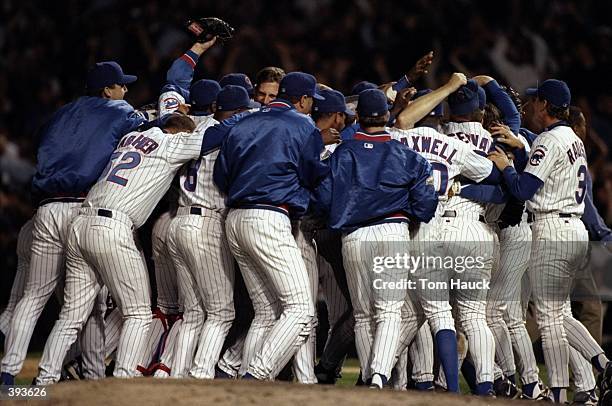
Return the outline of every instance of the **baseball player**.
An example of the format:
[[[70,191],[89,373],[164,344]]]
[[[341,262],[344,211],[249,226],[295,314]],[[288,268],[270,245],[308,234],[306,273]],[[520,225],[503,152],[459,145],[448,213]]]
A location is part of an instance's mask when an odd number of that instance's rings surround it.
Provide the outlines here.
[[[316,79],[310,75],[293,71],[281,80],[279,99],[237,123],[230,131],[222,146],[214,168],[214,182],[227,197],[226,203],[230,208],[226,221],[226,230],[230,248],[239,265],[255,310],[255,315],[246,338],[242,364],[246,371],[244,378],[274,379],[273,371],[287,363],[310,333],[314,314],[314,301],[310,292],[310,285],[305,264],[291,232],[290,215],[300,217],[306,210],[310,196],[309,192],[325,174],[328,168],[320,160],[319,154],[323,148],[321,136],[311,119],[305,115],[311,112],[313,98],[320,98],[316,91]]]
[[[442,229],[441,240],[451,243],[448,250],[452,257],[466,256],[481,257],[482,261],[480,268],[472,268],[467,276],[471,280],[489,281],[498,248],[497,237],[492,228],[484,223],[485,205],[459,196],[450,198],[442,215]],[[493,369],[495,349],[493,336],[486,322],[486,289],[456,290],[458,322],[465,334],[468,342],[470,354],[476,368],[477,386],[477,395],[488,395],[492,393],[492,385],[494,378]],[[442,132],[467,144],[482,154],[488,153],[493,144],[493,139],[488,131],[482,127],[482,112],[479,108],[478,84],[471,79],[464,88],[449,97],[449,103],[451,115],[450,122],[443,126]]]
[[[494,183],[499,181],[499,173],[495,171],[490,161],[474,152],[472,147],[438,132],[442,110],[440,105],[432,104],[435,108],[416,124],[416,128],[407,131],[400,129],[404,126],[409,127],[403,111],[398,117],[398,128],[390,129],[391,135],[421,154],[430,161],[434,170],[435,185],[441,200],[435,222],[427,225],[422,224],[413,237],[421,246],[424,242],[443,241],[440,234],[444,231],[443,223],[448,203],[446,197],[454,179],[460,174],[476,182]],[[457,348],[454,323],[449,302],[448,291],[436,291],[428,289],[420,289],[417,285],[418,305],[422,307],[436,339],[438,351],[446,378],[449,391],[458,391]],[[427,90],[419,92],[413,106],[418,102],[438,103],[465,82],[465,77],[457,74],[456,80],[443,88],[431,93]],[[429,281],[449,281],[450,277],[447,270],[420,269],[415,272],[416,276],[426,275]],[[442,254],[438,248],[424,245],[421,249],[434,254]],[[477,107],[476,92],[469,92],[473,108]],[[406,344],[410,342],[417,329],[413,327],[407,330],[413,334],[406,338]],[[431,104],[425,105],[431,109]]]
[[[285,74],[283,69],[271,66],[262,69],[257,73],[255,77],[254,96],[254,100],[262,105],[266,105],[277,98],[280,82]]]
[[[407,277],[408,270],[394,267],[383,271],[377,276],[371,268],[376,256],[393,257],[393,251],[409,240],[408,214],[417,221],[429,221],[433,216],[438,203],[431,176],[431,167],[427,161],[406,147],[394,141],[384,129],[389,119],[387,99],[383,92],[376,89],[370,89],[360,92],[357,108],[360,130],[352,140],[346,141],[337,148],[330,158],[331,173],[319,187],[318,199],[324,213],[328,213],[328,225],[333,230],[342,230],[343,257],[355,318],[355,339],[361,367],[363,380],[380,389],[386,384],[395,360],[395,356],[399,343],[401,312],[407,291],[382,288],[376,288],[375,277],[387,281],[395,281]],[[362,246],[366,240],[371,246]]]
[[[496,359],[505,378],[499,380],[496,372],[495,391],[498,396],[513,397],[518,394],[514,381],[515,372],[518,366],[522,382],[522,398],[534,400],[548,398],[548,391],[541,383],[531,341],[526,329],[524,313],[529,294],[529,284],[520,282],[528,279],[525,271],[529,261],[531,241],[531,229],[527,221],[527,214],[524,210],[524,203],[511,196],[505,199],[506,191],[497,186],[467,185],[461,189],[460,195],[477,201],[506,204],[497,222],[501,254],[499,264],[492,273],[491,284],[487,306],[487,320],[496,340]],[[500,87],[493,78],[486,76],[478,76],[473,78],[486,89],[487,95],[499,109],[503,121],[508,127],[499,126],[493,123],[492,132],[497,142],[504,143],[505,139],[517,141],[516,133],[521,143],[516,143],[517,148],[526,150],[536,136],[529,131],[520,127],[521,119],[519,112],[523,112],[521,100],[513,89]],[[485,188],[490,188],[490,192],[481,193]],[[519,362],[515,366],[515,354]],[[475,195],[474,190],[480,191]]]
[[[542,389],[537,374],[538,370],[531,343],[524,324],[524,313],[520,306],[520,299],[521,292],[516,290],[514,274],[522,268],[509,266],[502,275],[507,275],[497,280],[507,282],[496,286],[495,278],[492,278],[492,290],[497,290],[495,296],[499,299],[503,297],[508,298],[503,308],[495,309],[506,312],[507,326],[511,336],[504,340],[499,340],[500,335],[496,335],[496,344],[500,343],[500,347],[496,346],[496,350],[500,349],[505,356],[498,357],[498,361],[502,364],[510,365],[510,371],[514,371],[514,358],[510,349],[504,350],[511,338],[516,354],[519,358],[519,369],[523,383],[523,399],[540,399],[548,397],[548,391]],[[573,403],[578,404],[588,404],[588,402],[597,402],[597,397],[595,391],[595,380],[590,363],[574,348],[570,346],[569,351],[569,364],[574,376],[576,390]],[[506,252],[512,251],[511,246],[503,248],[505,241],[509,241],[509,235],[515,240],[521,241],[520,234],[527,234],[531,242],[531,230],[528,225],[526,215],[519,226],[504,228],[503,222],[499,223],[501,228],[500,239],[502,258]],[[596,209],[587,203],[589,196],[589,187],[587,186],[587,195],[585,199],[585,213],[582,219],[586,226],[590,227],[589,218],[597,217]],[[507,255],[510,263],[520,265],[521,261],[515,261],[520,258],[529,258],[530,252],[522,248],[518,250],[514,249],[514,255]],[[530,144],[535,140],[536,136],[526,129],[521,128],[521,134],[525,135],[526,142]],[[506,133],[499,139],[502,143],[505,139],[512,140]],[[564,311],[572,313],[567,303]],[[510,378],[514,373],[504,373]],[[592,235],[597,238],[599,230]],[[587,185],[590,179],[587,171]],[[497,299],[497,304],[505,301]],[[501,267],[505,264],[502,260]],[[520,107],[520,99],[517,103]]]
[[[180,106],[192,102],[191,95],[191,90],[194,69],[201,55],[209,49],[216,43],[217,37],[214,37],[210,40],[202,43],[197,42],[184,54],[175,60],[168,71],[166,77],[166,84],[162,87],[158,103],[158,117],[160,118],[169,113],[175,112]],[[196,111],[206,111],[205,106],[209,106],[200,99],[196,99],[197,105]],[[207,89],[207,82],[203,82],[203,84],[199,84],[200,88],[196,92],[201,94],[203,90],[215,90],[213,89]]]
[[[41,140],[38,152],[38,164],[32,187],[39,206],[33,221],[32,242],[32,255],[23,295],[16,306],[5,345],[5,353],[1,363],[2,377],[2,384],[13,384],[15,375],[21,370],[35,325],[45,304],[63,276],[65,249],[68,226],[87,191],[98,177],[121,136],[142,124],[145,119],[122,99],[127,91],[126,85],[136,80],[135,76],[124,74],[117,62],[100,62],[88,73],[87,82],[88,96],[82,97],[58,110],[41,131]]]
[[[460,195],[478,201],[498,203],[502,202],[506,205],[493,210],[488,210],[486,217],[489,222],[498,221],[494,227],[499,236],[500,252],[499,263],[494,267],[491,277],[490,289],[487,300],[487,321],[495,339],[496,360],[501,368],[498,372],[503,373],[503,377],[495,376],[494,388],[497,396],[516,397],[520,395],[515,385],[516,367],[514,353],[518,356],[523,387],[526,391],[526,397],[535,398],[539,396],[538,369],[530,339],[522,319],[521,298],[521,281],[528,265],[531,240],[531,231],[527,222],[523,203],[512,199],[499,199],[506,194],[501,189],[489,200],[469,193],[475,188],[487,188],[480,185],[467,185],[462,188]],[[491,126],[492,136],[497,139],[507,137],[515,138],[520,126],[520,113],[510,97],[494,79],[488,76],[478,76],[473,79],[486,91],[486,97],[500,112],[500,117]],[[518,135],[524,146],[528,148],[527,140]],[[508,126],[498,125],[499,120]]]
[[[535,121],[543,130],[534,142],[525,171],[520,175],[510,166],[506,157],[499,151],[492,153],[491,157],[500,170],[504,171],[505,182],[514,197],[526,201],[532,223],[533,238],[529,276],[533,291],[532,297],[536,306],[538,326],[541,332],[544,352],[552,394],[555,402],[566,402],[569,377],[567,368],[569,356],[568,341],[603,374],[602,382],[604,386],[609,382],[612,369],[603,351],[580,322],[565,309],[573,276],[580,262],[586,253],[588,237],[586,230],[579,218],[583,215],[586,180],[587,163],[583,144],[566,122],[571,97],[569,89],[564,82],[551,79],[543,82],[537,89],[528,89],[527,94],[533,96],[529,103]]]
[[[224,341],[234,318],[234,304],[233,299],[234,271],[233,258],[228,247],[224,229],[226,212],[224,197],[214,184],[212,177],[213,166],[219,152],[220,141],[216,148],[207,152],[184,169],[180,178],[180,188],[179,207],[176,218],[172,223],[169,240],[169,248],[181,279],[180,283],[194,283],[195,301],[186,301],[185,306],[184,319],[175,353],[175,359],[182,357],[181,351],[192,355],[197,343],[197,353],[189,358],[190,364],[185,365],[191,377],[202,379],[213,379],[215,375],[215,367]],[[214,117],[215,122],[220,122],[252,107],[248,94],[244,88],[233,85],[226,85],[218,95]],[[180,377],[184,373],[182,365],[174,366],[172,376]],[[201,305],[207,319],[203,320],[204,313],[196,312],[196,317],[191,316],[192,309]],[[202,320],[190,321],[200,315]],[[193,323],[195,328],[187,328]]]
[[[176,113],[165,118],[163,128],[154,127],[142,133],[134,131],[123,137],[98,181],[92,188],[70,227],[69,232],[65,302],[59,317],[45,346],[36,382],[42,385],[57,382],[61,362],[69,347],[75,339],[93,305],[93,299],[103,283],[107,286],[124,318],[118,346],[114,376],[127,378],[137,375],[137,364],[143,359],[143,348],[151,319],[149,283],[147,271],[142,257],[134,242],[133,229],[141,226],[168,189],[175,174],[181,165],[199,156],[202,143],[202,134],[191,134],[196,125],[187,117]]]

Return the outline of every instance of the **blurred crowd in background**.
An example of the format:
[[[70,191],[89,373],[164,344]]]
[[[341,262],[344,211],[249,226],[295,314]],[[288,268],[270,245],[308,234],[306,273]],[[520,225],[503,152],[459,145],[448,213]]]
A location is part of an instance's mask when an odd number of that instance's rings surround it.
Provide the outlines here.
[[[487,74],[523,93],[525,88],[550,77],[567,80],[573,94],[573,103],[581,107],[589,123],[589,137],[586,143],[593,178],[596,204],[608,224],[612,224],[612,165],[609,161],[609,149],[612,144],[612,30],[605,2],[577,0],[513,0],[506,2],[459,0],[376,1],[372,0],[337,1],[333,0],[237,0],[218,2],[195,0],[136,1],[126,0],[58,0],[54,2],[3,0],[0,6],[0,253],[0,269],[13,271],[16,233],[32,212],[29,197],[29,180],[35,170],[36,130],[60,106],[83,94],[86,70],[97,60],[117,60],[128,73],[138,75],[139,81],[130,87],[126,98],[135,108],[155,101],[171,62],[192,45],[183,25],[189,17],[219,16],[238,29],[234,39],[207,52],[196,68],[196,78],[218,78],[228,72],[243,72],[252,77],[262,67],[272,65],[283,67],[286,71],[301,70],[314,74],[318,80],[348,94],[353,85],[360,80],[382,83],[400,78],[426,51],[435,50],[435,61],[430,72],[419,86],[435,87],[443,83],[452,71],[461,71],[468,75]],[[2,284],[2,297],[6,297],[11,284]]]

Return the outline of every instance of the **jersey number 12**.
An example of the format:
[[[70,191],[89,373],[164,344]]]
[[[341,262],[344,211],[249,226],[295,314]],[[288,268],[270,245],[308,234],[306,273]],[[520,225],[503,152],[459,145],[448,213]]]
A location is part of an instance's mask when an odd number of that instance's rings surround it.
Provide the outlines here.
[[[123,154],[120,159],[118,164],[114,165],[115,161],[121,154],[120,152],[116,152],[111,155],[111,159],[101,176],[101,178],[106,177],[106,180],[110,182],[115,183],[121,186],[126,186],[129,180],[118,175],[118,171],[132,169],[139,165],[141,161],[141,156],[138,152],[130,151]]]

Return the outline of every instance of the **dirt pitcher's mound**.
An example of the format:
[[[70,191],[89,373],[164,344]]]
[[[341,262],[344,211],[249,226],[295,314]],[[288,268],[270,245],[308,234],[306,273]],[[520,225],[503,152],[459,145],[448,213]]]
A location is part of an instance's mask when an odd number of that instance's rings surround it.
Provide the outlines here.
[[[364,388],[330,387],[318,385],[305,385],[282,383],[268,383],[248,381],[231,381],[219,380],[211,381],[179,380],[156,380],[149,377],[130,380],[109,379],[98,381],[61,383],[48,388],[49,401],[44,404],[89,405],[162,405],[167,406],[190,405],[257,405],[274,406],[279,405],[302,406],[378,405],[382,406],[401,405],[422,405],[427,406],[468,404],[476,406],[490,404],[504,405],[509,403],[501,400],[477,398],[473,396],[456,396],[444,394],[424,394],[413,391],[401,392],[387,390],[381,391]]]

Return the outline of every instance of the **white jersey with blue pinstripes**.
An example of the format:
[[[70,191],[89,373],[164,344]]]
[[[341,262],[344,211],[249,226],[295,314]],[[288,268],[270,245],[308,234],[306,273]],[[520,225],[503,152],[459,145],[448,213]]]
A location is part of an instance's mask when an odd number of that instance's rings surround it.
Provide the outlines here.
[[[473,152],[472,148],[429,127],[419,127],[409,130],[403,130],[396,128],[388,128],[390,135],[427,159],[432,165],[434,176],[434,184],[440,195],[446,195],[452,184],[452,180],[460,174],[476,182],[480,182],[490,174],[493,166],[491,161]]]
[[[586,177],[588,169],[584,145],[569,126],[560,125],[539,135],[534,142],[528,163],[525,172],[533,175],[540,179],[544,184],[526,204],[528,210],[538,213],[561,212],[582,215],[584,211],[584,198],[586,194]]]
[[[442,132],[448,136],[463,142],[468,145],[474,150],[483,155],[487,155],[493,144],[493,139],[490,133],[478,122],[449,122],[442,126]],[[484,215],[487,205],[484,203],[475,202],[460,196],[454,196],[447,201],[446,210],[455,210],[456,212],[475,213],[480,215]]]
[[[216,211],[221,212],[225,210],[224,196],[213,182],[213,171],[215,162],[219,152],[219,148],[203,156],[196,160],[191,161],[181,169],[180,176],[180,187],[179,206],[195,206],[207,208]],[[196,131],[203,133],[210,127],[219,122],[210,116],[210,119],[199,123]]]
[[[123,137],[111,158],[103,173],[90,191],[83,205],[85,207],[95,207],[120,211],[128,215],[135,227],[141,227],[170,186],[177,170],[188,161],[199,157],[203,138],[202,133],[188,133],[166,134],[159,127],[154,127],[144,132],[132,132]]]

